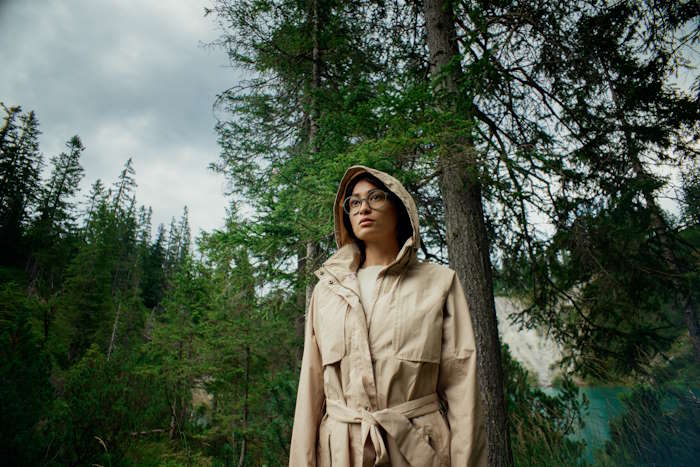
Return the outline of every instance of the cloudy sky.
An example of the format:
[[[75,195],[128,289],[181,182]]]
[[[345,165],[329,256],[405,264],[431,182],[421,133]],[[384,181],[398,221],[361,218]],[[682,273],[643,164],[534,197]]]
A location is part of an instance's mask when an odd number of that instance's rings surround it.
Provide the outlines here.
[[[212,106],[217,93],[235,84],[236,72],[229,67],[224,51],[202,46],[218,36],[213,17],[203,18],[203,7],[211,2],[204,0],[0,0],[0,99],[6,106],[21,105],[24,111],[35,110],[41,129],[40,145],[46,161],[63,150],[66,141],[75,133],[80,136],[86,149],[82,158],[85,175],[82,186],[82,200],[96,179],[100,177],[107,186],[113,183],[129,157],[133,158],[137,185],[137,203],[153,207],[153,227],[179,217],[184,205],[188,206],[193,237],[202,229],[209,230],[222,226],[228,200],[224,195],[224,178],[206,169],[218,156]]]
[[[216,94],[236,83],[238,74],[230,68],[222,50],[203,46],[219,36],[212,17],[203,18],[203,9],[212,0],[0,0],[0,101],[7,105],[21,105],[25,111],[35,110],[43,133],[39,141],[46,161],[63,150],[65,142],[77,133],[86,147],[82,160],[85,171],[81,199],[87,195],[90,185],[99,177],[109,186],[113,183],[129,157],[133,158],[137,184],[137,202],[153,208],[153,227],[179,217],[185,204],[189,210],[193,236],[201,229],[209,231],[222,225],[228,202],[224,195],[224,178],[209,171],[206,166],[218,158],[212,106]],[[693,81],[682,75],[677,79],[681,87],[688,88]],[[665,207],[674,210],[673,202],[667,201]]]

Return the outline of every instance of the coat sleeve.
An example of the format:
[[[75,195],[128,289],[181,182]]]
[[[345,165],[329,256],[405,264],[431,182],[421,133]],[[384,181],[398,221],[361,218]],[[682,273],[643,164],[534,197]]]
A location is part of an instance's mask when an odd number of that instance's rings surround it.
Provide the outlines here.
[[[305,334],[304,345],[292,432],[289,462],[289,467],[316,467],[316,444],[318,428],[321,419],[324,400],[323,373],[322,361],[314,330],[314,318],[316,311],[316,290],[314,290],[305,319]]]
[[[467,467],[486,466],[488,462],[486,440],[477,371],[477,359],[473,328],[466,298],[458,276],[454,273],[443,311],[443,337],[438,386],[438,394],[446,406],[451,435],[450,447],[451,467]]]

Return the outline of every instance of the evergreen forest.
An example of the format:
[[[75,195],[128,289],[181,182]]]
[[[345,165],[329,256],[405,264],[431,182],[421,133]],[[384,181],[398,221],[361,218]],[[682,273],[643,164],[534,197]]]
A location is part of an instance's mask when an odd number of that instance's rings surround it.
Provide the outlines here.
[[[700,0],[355,0],[212,0],[202,14],[216,23],[219,37],[212,45],[241,73],[210,103],[217,113],[218,159],[200,161],[227,181],[228,210],[221,228],[191,236],[188,207],[168,225],[152,225],[153,210],[136,199],[138,155],[126,160],[116,180],[95,179],[88,194],[78,187],[87,174],[80,162],[85,149],[80,136],[67,137],[64,151],[46,158],[39,146],[41,116],[19,103],[1,102],[0,139],[0,457],[5,465],[83,466],[287,466],[307,308],[316,279],[313,273],[335,250],[332,209],[338,183],[348,166],[362,163],[398,177],[417,202],[421,225],[420,259],[453,267],[463,282],[478,339],[480,385],[484,393],[490,466],[691,466],[700,458],[700,187]],[[564,349],[555,391],[545,391],[498,338],[494,296],[508,296],[522,306],[507,319],[522,329],[539,329]],[[589,404],[580,389],[589,386],[625,386],[621,412],[608,420],[609,438],[594,447],[579,435]]]

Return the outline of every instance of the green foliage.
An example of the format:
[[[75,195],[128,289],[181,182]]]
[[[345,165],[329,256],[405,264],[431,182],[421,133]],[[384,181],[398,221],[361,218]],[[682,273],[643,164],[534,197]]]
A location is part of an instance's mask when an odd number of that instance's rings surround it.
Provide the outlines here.
[[[171,290],[161,305],[163,310],[150,330],[150,340],[144,349],[149,358],[139,370],[158,379],[167,397],[167,403],[170,410],[170,438],[183,438],[186,423],[191,411],[191,391],[197,380],[201,375],[201,336],[198,328],[208,307],[204,277],[199,274],[194,263],[190,257],[183,257],[171,280]]]
[[[432,77],[420,3],[260,0],[217,0],[212,7],[223,32],[220,41],[235,66],[249,70],[248,80],[220,94],[216,103],[225,115],[217,125],[222,157],[213,167],[227,176],[232,200],[225,227],[195,239],[202,257],[193,258],[187,209],[151,239],[151,210],[136,205],[134,164],[130,158],[110,189],[97,179],[82,213],[75,206],[83,147],[77,135],[69,140],[66,152],[53,158],[51,178],[41,186],[38,118],[33,113],[2,105],[5,116],[0,132],[0,338],[3,459],[19,464],[180,465],[231,465],[243,456],[245,465],[282,465],[286,460],[296,393],[299,319],[312,266],[334,249],[332,207],[337,181],[350,164],[365,164],[395,174],[416,197],[421,219],[423,258],[445,263],[447,255],[438,161],[447,153],[469,148],[475,161],[471,175],[481,186],[498,290],[523,296],[532,304],[518,319],[527,326],[544,325],[566,347],[573,371],[602,380],[627,376],[648,381],[625,400],[626,412],[612,424],[613,439],[599,459],[602,463],[687,462],[697,457],[697,402],[682,381],[697,381],[697,363],[690,352],[674,354],[691,302],[699,303],[696,143],[698,132],[698,99],[671,86],[669,79],[683,64],[685,49],[698,41],[697,2],[453,2],[458,55],[442,72],[460,76],[454,90],[438,86],[440,75]],[[583,443],[572,438],[586,404],[566,376],[556,398],[542,393],[504,347],[505,383],[513,449],[517,465],[582,465]],[[681,219],[668,215],[657,201],[668,185],[655,168],[667,163],[695,168],[684,175]],[[673,377],[659,377],[650,369],[671,353]],[[308,244],[317,246],[317,257],[306,257]]]
[[[689,170],[683,173],[683,191],[682,202],[683,214],[686,224],[690,226],[700,226],[700,165],[696,165],[690,166]]]
[[[659,236],[653,213],[637,197],[633,187],[600,211],[580,215],[569,229],[562,228],[554,236],[549,250],[541,253],[537,275],[549,284],[537,290],[536,304],[543,307],[531,309],[532,316],[549,324],[560,340],[567,342],[576,358],[573,362],[580,374],[604,379],[614,375],[626,375],[632,372],[644,373],[647,364],[657,353],[667,351],[681,332],[683,320],[682,311],[688,292],[698,287],[697,277],[689,273],[695,268],[693,251],[696,247],[675,236]],[[664,251],[670,248],[676,256],[672,264],[666,259]],[[687,281],[678,282],[679,269],[687,274]]]
[[[597,464],[605,466],[649,465],[682,466],[694,465],[700,455],[700,401],[698,397],[700,390],[700,373],[691,351],[686,344],[671,362],[656,370],[650,383],[643,383],[635,386],[631,392],[622,396],[624,412],[610,422],[611,438],[597,454]]]
[[[32,112],[24,116],[19,108],[4,109],[7,114],[2,131],[2,184],[3,250],[15,256],[3,256],[0,271],[0,353],[2,357],[3,459],[11,464],[42,465],[90,464],[113,465],[129,463],[130,444],[139,437],[161,432],[170,414],[165,382],[141,368],[154,358],[144,351],[149,309],[158,307],[167,290],[165,232],[161,225],[157,242],[151,243],[150,209],[136,208],[134,170],[129,159],[113,190],[105,190],[100,179],[94,184],[86,212],[77,212],[75,201],[83,171],[78,160],[84,148],[76,135],[67,142],[68,151],[52,159],[53,172],[42,188],[34,178],[39,166],[36,118]],[[176,233],[177,257],[167,258],[174,266],[183,261],[180,256],[188,257],[189,231],[185,213]],[[19,259],[28,259],[24,267],[4,266]],[[13,177],[25,177],[22,183]]]
[[[700,455],[700,430],[697,425],[700,414],[700,407],[695,390],[673,390],[640,386],[631,393],[624,396],[622,400],[626,412],[611,422],[611,441],[606,443],[605,454],[601,455],[601,465],[650,465],[683,466],[693,465]],[[667,406],[674,407],[670,411]]]
[[[0,106],[5,113],[4,122],[0,130],[0,245],[22,246],[24,242],[24,235],[27,224],[40,192],[40,173],[42,166],[42,156],[39,150],[38,138],[40,134],[38,119],[33,111],[23,114],[20,106],[8,108],[0,102]],[[22,259],[23,248],[1,248],[0,253],[0,264],[18,264]]]
[[[43,428],[45,444],[51,451],[52,465],[83,465],[96,463],[102,465],[118,465],[122,463],[125,451],[131,442],[132,432],[158,427],[166,413],[161,383],[151,378],[140,376],[134,369],[134,362],[118,355],[108,361],[103,351],[92,345],[80,360],[59,378],[60,397],[56,399],[48,413],[48,420]]]
[[[532,384],[528,379],[528,372],[510,355],[507,345],[502,345],[502,358],[504,373],[505,390],[511,435],[511,443],[515,464],[520,466],[557,465],[585,465],[582,455],[586,443],[574,440],[572,435],[583,426],[582,414],[587,408],[586,396],[580,397],[578,389],[568,378],[563,380],[559,393],[555,396],[549,396]]]
[[[0,283],[0,381],[0,456],[7,465],[35,465],[40,463],[44,457],[43,446],[38,431],[44,420],[45,414],[52,396],[52,391],[49,383],[50,363],[42,351],[39,336],[32,324],[41,308],[41,304],[31,297],[27,297],[22,288],[13,282]]]
[[[678,233],[680,225],[659,206],[662,190],[670,188],[656,168],[665,165],[681,167],[698,155],[694,146],[698,133],[698,105],[692,96],[671,85],[670,79],[681,67],[690,50],[685,46],[698,40],[697,5],[689,1],[681,14],[667,3],[651,5],[645,2],[615,2],[461,2],[457,3],[458,32],[470,49],[462,61],[464,76],[462,94],[473,97],[474,139],[483,167],[484,195],[489,202],[490,233],[499,270],[499,283],[511,293],[523,295],[532,304],[519,316],[522,324],[547,327],[568,349],[569,361],[580,374],[606,378],[645,372],[645,362],[667,349],[684,324],[680,313],[698,285],[686,279],[690,271],[697,270],[697,247],[684,244]]]
[[[165,227],[161,224],[158,229],[156,240],[151,245],[146,242],[142,242],[141,247],[141,263],[143,266],[143,277],[140,289],[143,302],[146,308],[152,309],[160,303],[164,297],[166,281],[166,274],[163,266],[165,263],[166,254],[165,245]]]
[[[195,331],[199,344],[198,364],[193,370],[198,375],[192,386],[204,391],[212,399],[191,415],[199,418],[201,427],[195,421],[187,427],[208,445],[206,452],[223,461],[237,459],[245,442],[245,458],[254,465],[266,462],[273,466],[283,461],[287,453],[295,398],[296,375],[292,350],[296,344],[290,331],[293,327],[295,313],[288,296],[273,294],[262,300],[258,298],[256,291],[262,272],[250,262],[243,228],[230,212],[225,230],[202,235],[198,246],[206,261],[197,266],[206,294],[204,300],[207,304]]]

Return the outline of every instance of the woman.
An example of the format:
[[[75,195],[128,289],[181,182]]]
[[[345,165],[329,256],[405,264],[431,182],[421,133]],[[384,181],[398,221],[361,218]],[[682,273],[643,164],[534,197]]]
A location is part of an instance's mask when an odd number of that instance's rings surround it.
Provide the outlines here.
[[[356,164],[348,169],[341,180],[334,204],[335,237],[338,249],[315,273],[319,280],[313,291],[306,318],[304,347],[291,443],[290,466],[467,466],[486,465],[487,456],[477,376],[474,335],[465,295],[455,271],[441,265],[417,261],[416,254],[420,244],[417,211],[414,200],[398,180],[383,172]]]

